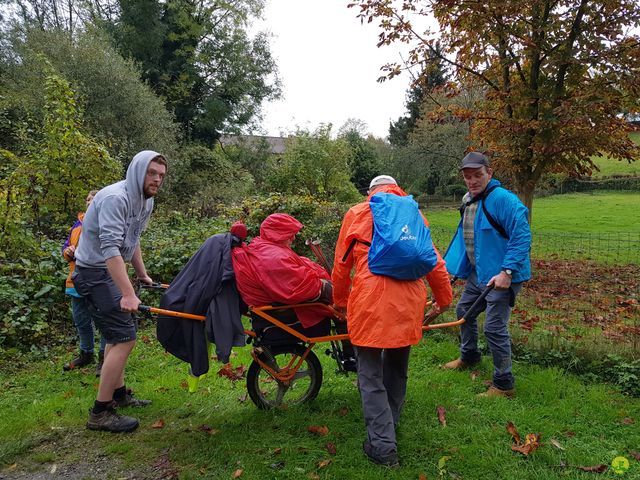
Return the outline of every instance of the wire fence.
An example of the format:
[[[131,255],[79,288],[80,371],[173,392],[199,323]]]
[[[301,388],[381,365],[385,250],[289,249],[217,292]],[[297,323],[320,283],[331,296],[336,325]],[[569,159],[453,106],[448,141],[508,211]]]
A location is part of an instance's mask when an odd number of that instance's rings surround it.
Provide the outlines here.
[[[627,358],[640,358],[640,233],[534,233],[532,240],[532,278],[519,296],[512,314],[510,329],[515,342],[540,351],[574,351],[585,357],[603,358],[608,355],[621,355]],[[431,227],[432,238],[443,255],[454,233],[450,228]]]
[[[531,257],[535,259],[583,260],[607,264],[625,264],[640,265],[640,233],[532,233],[532,244]],[[456,231],[449,228],[432,226],[431,230],[434,243],[443,254]]]

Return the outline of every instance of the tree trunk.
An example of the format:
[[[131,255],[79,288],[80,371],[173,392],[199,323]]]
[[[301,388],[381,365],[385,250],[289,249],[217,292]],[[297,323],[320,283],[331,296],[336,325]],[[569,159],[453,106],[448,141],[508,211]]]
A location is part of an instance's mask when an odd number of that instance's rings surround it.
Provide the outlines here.
[[[532,222],[532,217],[533,203],[535,188],[535,183],[532,181],[527,181],[522,183],[519,187],[518,195],[521,200],[528,210],[528,217],[530,226]]]

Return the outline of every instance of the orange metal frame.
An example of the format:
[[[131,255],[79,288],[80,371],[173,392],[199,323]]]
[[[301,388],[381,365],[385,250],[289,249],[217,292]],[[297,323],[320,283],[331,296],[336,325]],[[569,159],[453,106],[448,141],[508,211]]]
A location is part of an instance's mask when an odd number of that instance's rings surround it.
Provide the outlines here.
[[[317,337],[308,337],[272,316],[268,312],[293,308],[304,308],[321,306],[327,309],[329,315],[346,321],[346,317],[330,305],[317,302],[291,305],[250,307],[250,311],[297,338],[297,339],[308,346],[302,356],[294,356],[287,365],[277,371],[258,357],[262,347],[257,347],[252,350],[251,355],[254,360],[277,381],[286,385],[290,383],[316,343],[349,340],[349,334],[340,334]],[[148,307],[151,313],[201,321],[205,321],[205,316],[197,315],[158,308]],[[464,317],[456,321],[431,325],[427,322],[433,321],[435,317],[426,319],[421,330],[426,331],[457,326],[465,322]],[[252,330],[245,330],[245,334],[255,338],[257,334]],[[427,307],[433,304],[428,302]]]

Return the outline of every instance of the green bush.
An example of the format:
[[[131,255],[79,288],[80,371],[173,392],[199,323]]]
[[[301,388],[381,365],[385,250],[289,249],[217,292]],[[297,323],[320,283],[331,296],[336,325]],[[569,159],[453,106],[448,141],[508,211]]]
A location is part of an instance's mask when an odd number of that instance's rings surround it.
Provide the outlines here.
[[[23,256],[19,259],[10,259],[0,263],[0,349],[14,348],[20,350],[34,349],[52,343],[62,335],[70,333],[72,326],[69,309],[69,299],[64,294],[64,283],[68,270],[61,254],[59,242],[48,240],[38,242],[27,233],[22,236]]]

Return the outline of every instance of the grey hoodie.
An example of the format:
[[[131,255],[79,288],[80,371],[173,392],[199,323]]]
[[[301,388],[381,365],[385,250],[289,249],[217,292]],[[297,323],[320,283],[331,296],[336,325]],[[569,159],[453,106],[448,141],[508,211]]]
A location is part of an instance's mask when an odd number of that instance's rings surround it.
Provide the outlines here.
[[[143,189],[147,168],[152,159],[159,155],[157,152],[146,150],[135,155],[128,168],[125,179],[101,189],[95,196],[84,217],[82,233],[75,254],[77,266],[99,268],[106,268],[105,260],[120,255],[126,262],[130,261],[143,231],[148,223],[154,204],[153,198],[145,199]]]

